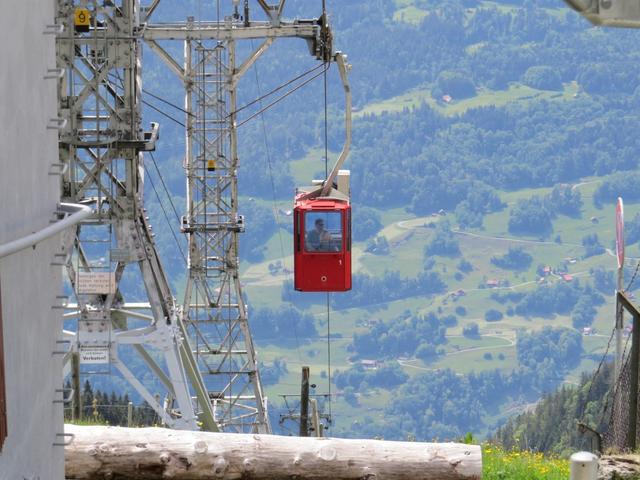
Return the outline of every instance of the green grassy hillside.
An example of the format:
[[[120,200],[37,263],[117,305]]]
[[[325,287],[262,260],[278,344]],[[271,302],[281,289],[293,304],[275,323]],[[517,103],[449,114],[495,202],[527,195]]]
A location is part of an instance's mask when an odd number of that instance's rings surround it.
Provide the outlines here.
[[[366,333],[372,320],[382,321],[391,320],[407,309],[421,313],[436,312],[440,315],[453,314],[462,306],[467,314],[458,316],[458,326],[448,329],[445,355],[430,363],[414,358],[396,358],[397,362],[410,377],[420,372],[449,368],[459,373],[499,370],[508,371],[516,367],[515,339],[519,330],[535,330],[548,326],[573,328],[568,315],[553,315],[547,318],[509,315],[504,307],[490,297],[497,292],[526,292],[535,289],[540,283],[551,284],[566,282],[556,273],[542,280],[536,272],[536,265],[559,265],[566,259],[573,259],[567,265],[568,273],[583,282],[590,282],[590,269],[600,266],[608,270],[616,268],[612,251],[585,259],[581,238],[595,232],[608,248],[614,237],[614,214],[612,206],[601,209],[594,207],[591,198],[601,179],[586,178],[574,185],[582,193],[584,205],[579,219],[560,216],[554,221],[554,235],[561,235],[561,242],[533,237],[511,235],[507,228],[509,208],[486,216],[483,229],[457,230],[454,223],[454,230],[460,243],[461,257],[452,258],[435,256],[435,268],[449,286],[446,293],[428,297],[416,296],[399,301],[378,303],[374,300],[364,308],[348,308],[331,311],[331,333],[340,337],[331,340],[331,369],[344,371],[354,364],[348,348],[354,333]],[[394,211],[380,211],[385,226],[379,234],[387,238],[390,246],[389,255],[381,256],[365,253],[363,243],[356,243],[353,250],[354,271],[378,276],[387,271],[399,271],[401,276],[414,277],[422,267],[422,252],[435,230],[424,226],[450,217],[415,217],[399,209]],[[268,388],[269,397],[297,392],[300,366],[310,365],[318,393],[328,391],[327,379],[319,376],[327,372],[326,306],[315,304],[309,310],[316,316],[319,335],[309,339],[303,331],[297,333],[299,341],[290,348],[270,345],[260,348],[259,357],[266,362],[285,357],[290,372],[276,385]],[[245,265],[243,279],[253,308],[279,306],[283,282],[291,277],[292,264],[292,237],[284,228],[268,242],[267,259],[259,264]],[[593,370],[605,348],[612,323],[613,298],[606,298],[605,304],[599,307],[593,326],[595,334],[584,338],[584,354],[579,366],[564,379],[575,384],[581,371]],[[334,408],[339,424],[346,425],[379,414],[393,395],[393,391],[370,389],[359,393],[361,408],[352,408],[338,395]],[[499,268],[490,262],[490,257],[502,255],[513,245],[522,247],[534,257],[528,270],[516,272]],[[550,189],[527,189],[514,192],[501,192],[501,198],[508,205],[534,194],[546,194]],[[461,331],[472,322],[479,324],[481,337],[465,338]],[[467,259],[473,266],[473,271],[456,280],[460,258]],[[526,407],[516,403],[492,420],[494,424]],[[498,309],[505,315],[501,321],[487,322],[483,316],[488,309]],[[281,261],[285,268],[275,275],[269,272],[268,264]],[[629,218],[640,212],[640,205],[628,204],[625,212]],[[503,287],[487,288],[487,280],[498,279]],[[631,256],[640,254],[636,245],[628,249]]]

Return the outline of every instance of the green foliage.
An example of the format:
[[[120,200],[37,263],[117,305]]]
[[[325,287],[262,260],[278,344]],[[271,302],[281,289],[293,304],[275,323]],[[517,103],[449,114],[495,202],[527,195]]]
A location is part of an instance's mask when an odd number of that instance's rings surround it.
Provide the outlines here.
[[[462,332],[465,337],[472,338],[479,338],[480,334],[479,331],[479,327],[477,323],[475,322],[471,322],[469,323],[463,327],[463,332]]]
[[[352,227],[353,231],[353,241],[365,241],[378,233],[382,227],[380,216],[374,209],[363,206],[353,206],[353,216],[354,219]]]
[[[557,69],[549,66],[533,66],[528,68],[523,77],[523,83],[533,88],[544,90],[562,90],[562,79]]]
[[[585,248],[584,258],[587,258],[605,253],[605,248],[600,244],[597,233],[593,233],[585,236],[582,239],[582,244]]]
[[[339,295],[333,295],[331,299],[333,308],[351,308],[357,306],[363,306],[397,300],[418,295],[431,295],[445,291],[447,286],[437,271],[424,271],[414,278],[402,278],[398,272],[386,272],[380,277],[375,277],[364,274],[354,274],[352,278],[352,290]],[[292,289],[291,283],[285,283],[283,289]]]
[[[98,389],[94,392],[93,388],[89,380],[86,380],[83,387],[81,397],[81,419],[74,419],[73,422],[78,424],[95,425],[128,426],[128,407],[130,400],[128,394],[119,394],[113,391],[109,394]],[[145,402],[132,406],[132,427],[155,426],[160,420],[154,410]],[[71,408],[65,408],[65,421],[71,421],[71,417],[72,413]],[[65,386],[70,389],[70,383]]]
[[[419,356],[435,357],[438,353],[435,347],[446,343],[446,325],[456,324],[456,317],[438,318],[433,312],[422,316],[408,312],[399,317],[395,318],[388,322],[377,322],[368,332],[354,334],[352,348],[360,358],[395,358],[399,356]]]
[[[574,307],[582,293],[579,282],[575,279],[571,284],[565,283],[558,283],[551,285],[545,285],[539,286],[534,290],[526,293],[515,309],[517,314],[529,317],[534,316],[540,316],[547,317],[556,313],[563,314],[568,314]]]
[[[576,218],[580,217],[583,204],[582,197],[580,191],[570,185],[564,184],[558,184],[560,185],[555,185],[550,194],[545,197],[545,205],[547,209],[555,214],[561,214]]]
[[[579,361],[582,348],[582,337],[578,331],[561,328],[554,328],[547,326],[541,330],[528,333],[524,332],[519,332],[516,350],[520,366],[539,370],[544,378],[539,379],[543,384],[547,382],[552,383],[554,377],[558,371],[571,366],[576,366]]]
[[[580,329],[590,326],[593,322],[597,313],[594,304],[594,298],[589,295],[581,295],[571,312],[572,324],[575,328]]]
[[[518,336],[516,346],[519,366],[511,372],[490,371],[460,375],[449,369],[432,371],[409,378],[395,391],[395,400],[386,407],[383,419],[362,424],[354,424],[349,427],[349,434],[353,436],[372,436],[384,433],[385,438],[405,438],[408,433],[423,441],[436,438],[443,440],[459,437],[469,430],[478,431],[484,427],[483,416],[509,398],[533,399],[538,397],[540,390],[549,391],[559,384],[568,370],[575,367],[581,353],[581,335],[571,330],[546,328],[541,331],[529,334],[523,333]],[[339,388],[350,384],[356,388],[365,376],[359,366],[339,375],[345,375],[340,381]],[[346,381],[353,375],[354,381]]]
[[[625,245],[631,245],[640,241],[640,214],[636,214],[633,218],[629,220],[625,220],[625,226],[624,224],[625,234]]]
[[[258,362],[258,366],[260,373],[260,377],[263,385],[274,385],[278,383],[282,377],[288,373],[288,369],[286,360],[280,357],[274,359],[272,363],[266,364],[262,362]]]
[[[594,194],[593,201],[596,206],[601,206],[606,203],[615,203],[618,197],[622,197],[627,202],[634,202],[640,200],[640,191],[637,187],[640,181],[640,172],[621,172],[613,175],[601,183]]]
[[[366,252],[371,253],[377,255],[389,255],[389,244],[385,236],[378,236],[368,240],[365,249]]]
[[[608,420],[604,414],[607,396],[613,377],[613,364],[607,363],[602,368],[599,375],[592,380],[591,375],[583,374],[579,386],[563,386],[558,390],[544,396],[534,410],[511,419],[495,433],[494,440],[508,449],[520,449],[525,448],[547,453],[553,453],[565,456],[577,451],[591,448],[590,439],[581,434],[575,426],[576,421],[581,421],[601,432],[606,430]]]
[[[391,364],[382,366],[372,370],[366,370],[361,365],[344,372],[336,371],[333,378],[335,383],[338,388],[345,388],[349,386],[360,391],[370,388],[380,387],[383,388],[393,388],[403,384],[407,381],[408,376],[395,361]]]
[[[602,293],[607,294],[607,295],[612,294],[615,289],[615,285],[614,272],[610,270],[606,270],[603,266],[598,266],[590,270],[590,274],[593,278],[595,288]]]
[[[483,467],[482,478],[486,480],[566,480],[570,472],[569,462],[565,459],[554,456],[546,456],[531,449],[523,450],[519,449],[507,450],[493,444],[489,443],[482,446]]]
[[[252,207],[245,212],[245,221],[246,229],[244,234],[240,236],[240,253],[241,257],[249,261],[254,262],[263,260],[266,240],[270,238],[277,230],[277,224],[272,209],[265,207],[253,202]]]
[[[473,266],[470,262],[465,259],[461,259],[457,266],[457,269],[462,272],[466,274],[467,274],[473,271]]]
[[[475,184],[469,191],[465,199],[456,206],[455,211],[456,219],[461,228],[474,228],[482,226],[484,215],[488,213],[501,210],[505,205],[500,199],[499,195],[491,188],[482,184]]]
[[[354,388],[350,386],[348,386],[343,389],[342,394],[343,397],[346,402],[353,407],[357,407],[359,405],[357,396]]]
[[[490,309],[485,312],[485,313],[484,317],[487,322],[494,322],[499,321],[503,319],[503,313],[498,310],[494,309]]]
[[[593,94],[604,94],[623,93],[632,94],[639,84],[639,77],[637,72],[630,69],[622,62],[609,62],[605,63],[599,62],[586,65],[579,68],[576,79],[587,92]]]
[[[476,88],[472,80],[466,75],[460,72],[452,71],[443,71],[438,76],[436,80],[436,85],[433,91],[433,96],[438,99],[444,95],[450,95],[455,99],[473,97],[476,93]]]
[[[438,223],[436,229],[432,238],[425,248],[424,252],[425,256],[434,255],[450,256],[454,257],[460,254],[459,244],[452,231],[449,222],[443,221]]]
[[[490,262],[500,268],[511,270],[527,270],[531,265],[533,258],[529,253],[525,252],[522,247],[509,247],[508,253],[500,257],[493,256]]]
[[[509,232],[515,234],[529,234],[543,236],[547,236],[553,231],[551,214],[540,197],[534,196],[527,200],[519,200],[514,208],[510,212],[510,216],[508,226]]]
[[[276,309],[269,309],[265,308],[251,311],[252,336],[261,344],[288,345],[317,334],[314,316],[308,313],[305,313],[290,305],[283,305]],[[297,332],[301,332],[299,339]]]

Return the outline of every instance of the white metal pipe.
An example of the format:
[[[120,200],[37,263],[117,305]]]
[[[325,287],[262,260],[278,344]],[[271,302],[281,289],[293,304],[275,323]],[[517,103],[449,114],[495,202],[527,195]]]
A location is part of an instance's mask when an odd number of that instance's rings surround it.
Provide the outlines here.
[[[92,209],[86,205],[67,203],[61,203],[59,208],[71,214],[51,225],[46,227],[39,231],[8,243],[0,245],[0,259],[35,245],[51,237],[80,222],[92,214]]]

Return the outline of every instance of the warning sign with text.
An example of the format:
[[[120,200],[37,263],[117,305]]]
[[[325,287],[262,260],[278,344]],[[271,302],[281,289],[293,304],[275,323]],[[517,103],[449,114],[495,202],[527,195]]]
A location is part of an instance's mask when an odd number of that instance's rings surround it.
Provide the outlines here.
[[[77,291],[81,294],[111,294],[115,293],[116,285],[115,276],[115,272],[79,272],[77,278]]]
[[[84,364],[100,364],[109,363],[109,347],[80,347],[79,352],[80,362]]]

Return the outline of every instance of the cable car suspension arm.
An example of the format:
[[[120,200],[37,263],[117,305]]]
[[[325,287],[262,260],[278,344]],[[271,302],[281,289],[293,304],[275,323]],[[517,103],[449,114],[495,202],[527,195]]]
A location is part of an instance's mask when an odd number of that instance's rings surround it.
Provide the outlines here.
[[[338,159],[332,170],[325,181],[319,196],[323,197],[328,196],[332,189],[339,171],[343,165],[347,158],[350,150],[352,133],[352,97],[348,74],[351,68],[347,61],[347,55],[341,52],[337,52],[334,57],[339,71],[345,93],[345,143]]]

